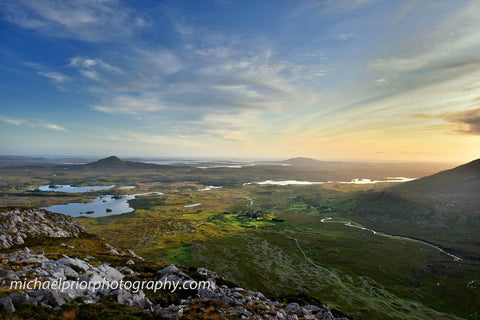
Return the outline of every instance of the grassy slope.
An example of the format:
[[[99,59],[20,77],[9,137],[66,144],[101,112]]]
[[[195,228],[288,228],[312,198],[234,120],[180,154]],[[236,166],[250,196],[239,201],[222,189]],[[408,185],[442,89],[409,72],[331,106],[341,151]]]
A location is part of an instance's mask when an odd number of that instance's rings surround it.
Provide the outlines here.
[[[310,201],[310,195],[323,194],[316,200],[334,207],[342,203],[338,191],[306,188],[258,187],[253,186],[245,189],[204,192],[187,191],[163,196],[145,196],[132,203],[138,210],[134,213],[96,219],[86,218],[81,221],[88,229],[122,245],[134,248],[150,259],[190,266],[207,266],[225,277],[247,287],[257,289],[277,297],[296,295],[300,293],[316,298],[354,316],[375,319],[387,316],[398,319],[419,318],[434,318],[433,310],[423,307],[419,302],[435,309],[467,316],[478,310],[479,292],[473,288],[466,288],[467,282],[480,277],[474,264],[453,262],[435,250],[417,243],[382,238],[363,231],[332,224],[321,224],[319,215],[327,215],[299,200],[302,197]],[[242,206],[251,212],[256,209],[266,214],[267,220],[251,220],[247,217],[233,212]],[[249,209],[244,192],[253,198],[258,205]],[[184,204],[202,202],[202,207],[184,208]],[[297,246],[295,238],[311,261],[307,260]],[[273,216],[286,221],[282,222],[268,221]]]
[[[414,181],[397,185],[380,192],[366,192],[358,194],[344,203],[342,209],[354,219],[368,226],[391,233],[406,235],[423,239],[438,244],[463,257],[480,261],[480,200],[479,196],[480,188],[480,159],[470,163]]]
[[[480,281],[478,265],[467,263],[453,265],[442,256],[426,248],[379,238],[341,226],[320,224],[318,215],[323,213],[311,206],[328,206],[333,208],[337,215],[343,214],[349,193],[359,188],[367,189],[372,186],[333,185],[297,187],[251,186],[207,192],[197,192],[198,185],[175,182],[194,179],[202,184],[237,186],[246,181],[261,181],[267,179],[298,179],[318,180],[333,174],[320,171],[306,172],[295,169],[266,167],[262,168],[201,170],[185,168],[119,171],[33,169],[28,173],[11,170],[3,171],[0,187],[3,192],[0,203],[18,203],[38,205],[47,201],[54,203],[67,201],[66,196],[50,194],[18,197],[24,187],[50,183],[84,185],[107,184],[137,184],[140,188],[124,192],[162,191],[167,194],[163,197],[157,196],[143,197],[133,205],[137,208],[135,213],[96,219],[81,219],[88,229],[107,238],[116,244],[131,247],[157,261],[169,261],[177,264],[207,266],[244,285],[269,292],[273,295],[292,295],[301,291],[346,311],[350,310],[361,318],[380,318],[392,314],[392,307],[400,319],[416,314],[429,314],[429,310],[414,301],[421,302],[431,307],[467,317],[479,309],[479,290],[466,284],[473,280]],[[250,211],[258,210],[285,220],[285,222],[254,221],[234,213],[246,206]],[[293,239],[297,240],[309,258],[317,267],[304,258]],[[202,207],[184,208],[184,204],[202,202]],[[247,195],[255,200],[254,207],[248,207]],[[334,270],[334,276],[321,267]]]

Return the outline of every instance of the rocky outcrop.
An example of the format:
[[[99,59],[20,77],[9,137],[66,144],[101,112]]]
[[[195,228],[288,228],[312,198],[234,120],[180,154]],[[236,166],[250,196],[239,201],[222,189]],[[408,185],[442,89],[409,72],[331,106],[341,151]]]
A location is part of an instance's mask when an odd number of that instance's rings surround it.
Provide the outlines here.
[[[184,269],[171,265],[149,263],[129,249],[119,249],[97,238],[96,248],[100,248],[101,253],[88,251],[79,257],[59,255],[56,247],[54,258],[48,258],[43,251],[35,252],[26,247],[9,253],[0,253],[0,290],[8,294],[0,299],[0,312],[13,313],[19,305],[34,305],[49,309],[62,311],[62,306],[67,303],[103,303],[102,296],[117,304],[128,305],[142,310],[154,318],[167,319],[196,319],[200,318],[213,319],[279,319],[283,320],[306,319],[326,319],[331,320],[347,318],[335,318],[327,306],[289,304],[270,300],[261,293],[241,288],[217,276],[215,272],[203,268],[193,269]],[[16,245],[21,245],[27,240],[37,237],[68,238],[77,236],[84,232],[83,228],[74,218],[37,209],[0,208],[0,248],[9,248]],[[164,283],[163,292],[157,292],[151,287],[140,288],[121,286],[97,286],[101,283],[144,282],[145,279],[154,284]],[[76,246],[60,243],[59,247],[74,249]],[[115,266],[100,260],[105,258],[115,261]],[[57,283],[56,287],[45,286],[45,283]],[[176,284],[176,288],[166,287],[167,283]],[[160,266],[157,271],[153,266]]]
[[[128,290],[124,288],[80,288],[70,285],[67,289],[63,290],[49,288],[33,290],[20,290],[0,299],[0,307],[9,312],[15,312],[17,306],[25,304],[41,306],[55,310],[60,309],[62,305],[80,297],[84,303],[97,303],[102,296],[112,296],[117,303],[129,305],[143,310],[161,319],[181,319],[185,317],[200,317],[211,318],[214,311],[215,318],[224,319],[281,319],[285,320],[302,319],[321,319],[336,320],[348,318],[335,318],[327,306],[303,305],[296,303],[287,304],[270,300],[260,293],[231,285],[219,284],[224,282],[216,273],[200,267],[193,273],[188,274],[175,266],[171,265],[157,271],[157,281],[163,282],[167,281],[176,282],[181,286],[202,278],[209,285],[190,290],[187,297],[168,305],[154,304],[145,294],[143,290]],[[103,281],[118,282],[123,280],[127,277],[132,281],[141,279],[142,275],[132,270],[127,266],[115,267],[91,257],[87,260],[65,256],[57,260],[49,259],[42,253],[35,253],[27,248],[8,254],[0,254],[2,265],[25,266],[15,270],[0,269],[0,283],[6,290],[12,282],[22,279],[40,279],[41,283],[59,281],[74,283],[82,280],[87,283]],[[207,306],[216,306],[213,310]]]
[[[133,305],[146,310],[151,304],[142,291],[133,293],[123,290],[112,290],[108,288],[84,288],[74,284],[82,282],[86,283],[95,282],[119,282],[125,277],[124,273],[131,275],[136,275],[133,271],[126,267],[118,269],[113,267],[106,263],[102,263],[91,257],[88,262],[82,259],[65,256],[57,260],[47,259],[43,253],[34,253],[26,248],[7,255],[0,254],[3,265],[10,265],[14,267],[20,265],[27,265],[18,271],[0,269],[0,284],[6,289],[21,289],[19,280],[35,279],[42,283],[48,282],[52,283],[63,284],[62,291],[58,288],[45,288],[34,290],[19,291],[11,294],[7,297],[0,299],[0,306],[13,313],[15,305],[24,304],[39,305],[54,309],[78,297],[82,297],[85,303],[96,303],[103,295],[115,295],[119,303]],[[34,286],[34,281],[29,285]]]
[[[8,248],[17,245],[23,245],[26,239],[44,236],[45,237],[61,238],[62,237],[75,237],[86,230],[72,217],[39,209],[2,208],[0,211],[0,248]]]

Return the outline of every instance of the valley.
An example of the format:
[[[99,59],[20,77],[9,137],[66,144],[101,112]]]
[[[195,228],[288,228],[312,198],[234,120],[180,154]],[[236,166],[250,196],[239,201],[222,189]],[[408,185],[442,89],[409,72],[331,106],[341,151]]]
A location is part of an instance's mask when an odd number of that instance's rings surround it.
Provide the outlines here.
[[[445,165],[421,167],[417,165],[391,164],[313,163],[299,158],[285,165],[271,164],[257,166],[200,168],[196,165],[165,165],[139,164],[108,158],[89,165],[36,166],[0,169],[0,204],[42,207],[88,202],[98,197],[116,197],[125,199],[132,212],[94,217],[82,213],[76,217],[88,232],[109,240],[112,244],[132,249],[146,259],[188,267],[205,267],[247,288],[257,290],[274,299],[325,303],[356,319],[458,319],[477,319],[480,306],[480,268],[475,224],[465,229],[442,226],[427,228],[429,214],[418,215],[414,222],[415,212],[424,213],[426,202],[419,203],[391,191],[403,185],[397,182],[384,182],[390,177],[420,178],[444,169]],[[41,185],[114,186],[108,189],[78,193],[34,190]],[[385,237],[360,228],[353,228],[340,223],[325,223],[329,220],[349,222],[354,225],[394,235],[416,238],[441,247],[446,252],[459,256],[459,260],[423,243],[397,237]],[[256,184],[266,180],[324,182],[320,184]],[[369,179],[379,183],[341,183],[364,180]],[[398,216],[397,212],[408,214],[404,220]],[[381,208],[384,215],[373,215]]]

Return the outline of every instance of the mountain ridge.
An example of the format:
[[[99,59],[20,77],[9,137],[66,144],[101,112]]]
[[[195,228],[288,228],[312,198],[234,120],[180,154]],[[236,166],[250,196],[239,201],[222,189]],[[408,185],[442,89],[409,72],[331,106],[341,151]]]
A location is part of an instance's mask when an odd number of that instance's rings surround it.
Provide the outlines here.
[[[480,181],[480,158],[451,169],[442,171],[432,175],[391,187],[387,190],[396,192],[407,197],[439,206],[454,206],[458,208],[469,215],[480,216]]]
[[[480,249],[478,245],[480,240],[480,180],[480,159],[415,180],[396,185],[380,191],[371,190],[357,193],[350,199],[346,201],[346,213],[359,222],[373,229],[393,234],[404,235],[428,241],[439,245],[467,259],[474,261],[480,261]]]
[[[118,156],[110,156],[105,158],[92,162],[82,165],[83,168],[104,169],[154,169],[163,167],[161,165],[132,161],[121,160]]]

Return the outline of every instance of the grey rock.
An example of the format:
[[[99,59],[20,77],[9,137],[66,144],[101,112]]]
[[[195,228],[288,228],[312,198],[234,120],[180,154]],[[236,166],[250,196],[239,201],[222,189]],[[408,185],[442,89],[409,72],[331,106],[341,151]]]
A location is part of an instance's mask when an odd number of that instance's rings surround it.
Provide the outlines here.
[[[156,315],[160,316],[163,319],[174,320],[181,319],[181,318],[183,314],[183,309],[179,307],[175,306],[171,306],[167,308],[157,308],[155,311]]]
[[[33,298],[29,296],[26,292],[19,291],[12,294],[8,297],[10,298],[13,305],[28,304],[32,304],[36,305],[37,303],[37,301]]]
[[[218,278],[218,277],[216,273],[205,268],[198,268],[197,271],[198,274],[204,276],[208,278]]]
[[[138,259],[142,261],[144,261],[144,258],[143,258],[139,256],[133,251],[130,249],[128,249],[128,253],[133,257]]]
[[[0,268],[0,278],[8,278],[10,276],[14,275],[14,272],[10,270],[7,270]]]
[[[210,289],[206,289],[200,288],[198,291],[198,296],[201,298],[211,299],[216,297],[216,295],[214,291]]]
[[[122,289],[120,290],[119,291],[117,297],[117,302],[123,304],[132,305],[133,297],[133,296],[129,291]]]
[[[68,266],[64,266],[63,269],[65,277],[70,277],[75,278],[79,276],[78,272],[77,272],[70,267]]]
[[[87,254],[84,259],[86,261],[93,260],[91,259],[95,260],[95,257],[91,256],[93,255]]]
[[[79,224],[77,220],[72,217],[60,214],[50,212],[40,209],[17,209],[19,208],[3,212],[0,212],[0,221],[2,221],[0,225],[0,248],[8,248],[14,245],[22,245],[26,239],[42,236],[53,237],[75,237],[86,230]]]
[[[145,310],[152,310],[152,307],[153,305],[143,292],[144,291],[141,291],[133,295],[133,306]]]
[[[322,310],[315,315],[318,318],[326,320],[335,320],[335,318],[331,312],[327,310]]]
[[[128,291],[124,289],[120,289],[122,290],[118,290],[117,298],[117,302],[123,304],[132,305],[138,308],[145,310],[151,310],[152,308],[152,304],[142,291],[140,291],[137,293],[133,294]]]
[[[300,307],[298,303],[291,303],[289,304],[284,308],[285,312],[290,313],[296,313],[299,308]]]
[[[24,244],[24,239],[19,235],[18,235],[15,240],[15,243],[18,245]]]
[[[182,272],[174,265],[170,265],[159,271],[157,272],[160,273],[161,275],[170,274],[176,274]]]
[[[28,267],[27,267],[23,268],[23,269],[16,272],[14,273],[19,277],[25,277],[27,273],[29,273],[32,269]]]
[[[119,281],[124,278],[124,276],[121,272],[105,263],[97,267],[99,274],[104,277],[107,281]]]
[[[74,270],[78,272],[85,272],[91,269],[91,266],[86,262],[80,259],[75,258],[71,258],[67,256],[65,256],[57,261],[58,266],[59,265],[63,265],[68,266]]]
[[[49,305],[53,307],[53,308],[58,307],[62,305],[67,302],[65,298],[63,298],[57,290],[45,290],[44,293],[44,299],[41,299]]]
[[[276,316],[275,314],[276,319],[286,319],[287,315],[285,311],[282,309],[283,310],[277,310],[276,312]]]
[[[313,305],[305,305],[303,308],[310,311],[311,312],[317,312],[321,310],[321,308],[317,306]]]
[[[47,271],[39,267],[35,268],[32,271],[33,274],[39,276],[47,276],[50,274]]]
[[[109,253],[111,254],[120,255],[119,251],[116,248],[111,245],[107,243],[105,243],[105,246],[108,250],[109,248]]]
[[[9,313],[11,313],[15,311],[15,308],[10,297],[7,297],[0,299],[0,305],[2,305],[5,310]]]
[[[191,280],[189,279],[185,279],[175,274],[167,274],[163,276],[159,281],[164,282],[168,281],[172,283],[177,283],[180,285],[182,285],[185,281],[186,280]],[[185,275],[185,277],[189,277],[187,276]]]
[[[238,307],[234,308],[233,312],[238,313],[242,315],[244,315],[248,317],[252,315],[253,314],[246,309],[246,308],[240,306],[236,306]]]
[[[235,304],[234,300],[228,297],[224,296],[225,297],[221,297],[220,301],[226,306],[231,306],[235,305]]]
[[[233,292],[232,292],[230,296],[235,299],[242,299],[243,297],[244,296],[240,293],[235,291]]]
[[[123,266],[125,267],[120,267],[118,270],[125,273],[132,275],[136,273],[131,269],[127,267]]]

